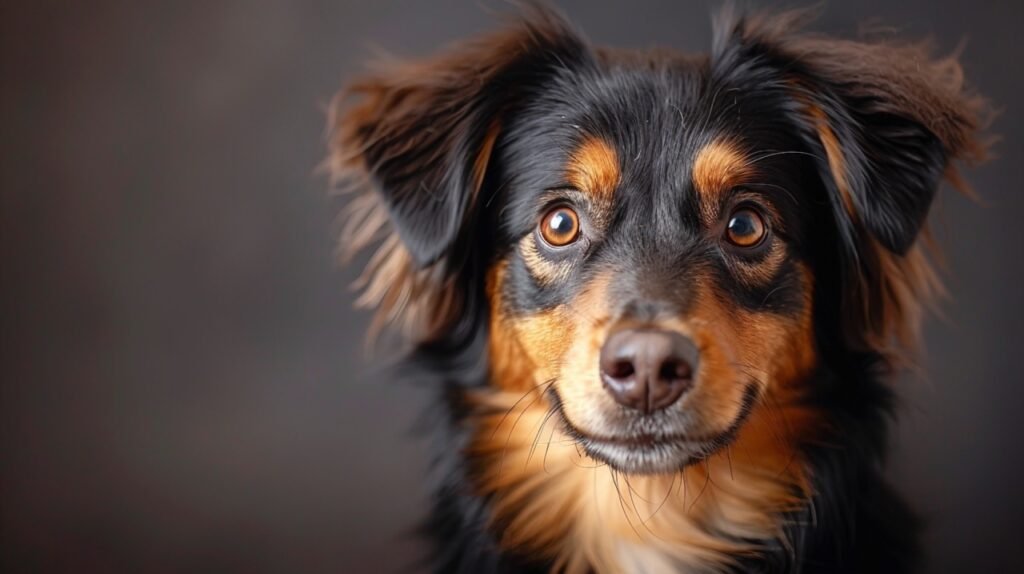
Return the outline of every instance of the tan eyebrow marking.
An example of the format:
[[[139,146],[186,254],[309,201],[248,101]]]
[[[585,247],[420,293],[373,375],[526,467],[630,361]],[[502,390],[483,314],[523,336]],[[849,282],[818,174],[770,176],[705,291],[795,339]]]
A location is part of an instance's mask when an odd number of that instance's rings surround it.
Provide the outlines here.
[[[698,192],[702,194],[713,194],[725,191],[751,176],[754,171],[747,156],[739,145],[731,141],[723,139],[716,139],[702,148],[698,153],[693,168],[693,182]]]
[[[719,205],[718,197],[732,188],[751,179],[756,174],[748,156],[739,144],[727,139],[720,138],[712,141],[699,150],[693,165],[692,180],[701,202],[703,215],[710,220],[716,217]]]
[[[604,139],[593,137],[587,137],[581,143],[571,155],[568,164],[566,176],[569,183],[584,193],[603,199],[610,199],[620,181],[621,175],[617,155],[614,149]]]

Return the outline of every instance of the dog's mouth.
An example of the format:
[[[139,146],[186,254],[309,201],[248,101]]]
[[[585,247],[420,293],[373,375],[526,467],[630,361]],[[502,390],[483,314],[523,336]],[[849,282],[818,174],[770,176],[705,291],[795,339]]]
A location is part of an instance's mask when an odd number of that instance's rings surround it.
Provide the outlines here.
[[[741,407],[736,417],[726,430],[716,433],[703,435],[663,432],[636,432],[620,436],[602,436],[585,432],[575,427],[565,414],[562,401],[555,388],[549,389],[550,400],[565,430],[590,457],[618,471],[631,474],[660,474],[673,473],[699,462],[729,446],[733,441],[755,405],[758,395],[757,384],[749,383],[745,389]]]

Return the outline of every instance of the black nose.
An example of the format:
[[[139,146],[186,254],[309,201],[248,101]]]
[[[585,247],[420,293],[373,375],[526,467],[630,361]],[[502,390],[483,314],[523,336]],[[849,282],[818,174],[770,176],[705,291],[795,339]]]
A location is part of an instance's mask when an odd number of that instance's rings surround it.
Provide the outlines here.
[[[615,332],[606,340],[600,355],[600,371],[604,386],[617,402],[627,407],[649,413],[666,408],[677,401],[693,385],[693,375],[697,366],[698,350],[690,339],[677,332],[658,329],[626,329]]]

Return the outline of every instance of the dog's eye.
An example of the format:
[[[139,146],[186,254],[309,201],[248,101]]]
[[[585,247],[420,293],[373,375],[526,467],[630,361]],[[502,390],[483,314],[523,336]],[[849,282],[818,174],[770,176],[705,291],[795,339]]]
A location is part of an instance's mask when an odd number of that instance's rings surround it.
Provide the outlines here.
[[[735,246],[747,248],[757,246],[767,234],[767,226],[762,216],[752,208],[740,208],[732,213],[729,219],[726,230],[726,239]]]
[[[540,234],[544,241],[554,247],[562,247],[570,244],[578,239],[580,232],[579,218],[576,212],[567,206],[558,206],[548,211],[541,220],[540,227]]]

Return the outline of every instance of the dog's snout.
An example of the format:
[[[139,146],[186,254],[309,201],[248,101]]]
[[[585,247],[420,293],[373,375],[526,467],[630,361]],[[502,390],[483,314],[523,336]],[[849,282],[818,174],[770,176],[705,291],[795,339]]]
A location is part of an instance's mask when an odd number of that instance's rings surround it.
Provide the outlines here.
[[[613,333],[604,343],[600,356],[600,374],[604,386],[617,402],[627,407],[649,413],[666,408],[674,403],[692,386],[698,358],[697,348],[691,340],[678,332],[660,329],[625,329]]]

